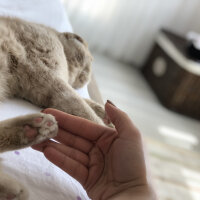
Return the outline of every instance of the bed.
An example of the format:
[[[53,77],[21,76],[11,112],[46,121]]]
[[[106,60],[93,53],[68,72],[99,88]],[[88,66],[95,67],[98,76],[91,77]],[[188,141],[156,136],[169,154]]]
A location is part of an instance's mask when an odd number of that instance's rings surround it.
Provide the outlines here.
[[[3,170],[7,173],[19,180],[26,185],[30,193],[30,200],[56,200],[54,199],[63,200],[85,200],[89,199],[85,191],[79,183],[67,174],[46,160],[42,153],[35,151],[29,147],[25,149],[2,153],[0,157],[3,158]],[[61,32],[73,32],[72,28],[65,11],[60,1],[58,0],[20,0],[16,1],[10,0],[0,0],[0,15],[9,16],[15,16],[27,20],[47,25],[56,29]],[[9,99],[0,104],[0,121],[13,117],[38,112],[42,109],[21,99]],[[103,102],[93,75],[89,85],[76,91],[82,96],[87,98],[91,98],[100,103]]]

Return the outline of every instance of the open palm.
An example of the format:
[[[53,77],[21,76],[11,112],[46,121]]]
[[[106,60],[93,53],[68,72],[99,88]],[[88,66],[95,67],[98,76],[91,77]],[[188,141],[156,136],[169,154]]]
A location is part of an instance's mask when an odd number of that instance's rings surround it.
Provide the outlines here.
[[[134,126],[129,118],[125,113],[113,106],[107,103],[105,107],[108,115],[110,119],[115,126],[115,129],[101,126],[84,119],[77,117],[52,109],[45,110],[45,112],[54,115],[59,124],[59,132],[56,138],[53,138],[58,142],[48,141],[33,147],[35,149],[43,152],[46,158],[76,179],[81,183],[86,190],[91,199],[106,199],[128,188],[139,187],[147,184],[146,176],[146,172],[142,147],[141,136],[137,129]]]

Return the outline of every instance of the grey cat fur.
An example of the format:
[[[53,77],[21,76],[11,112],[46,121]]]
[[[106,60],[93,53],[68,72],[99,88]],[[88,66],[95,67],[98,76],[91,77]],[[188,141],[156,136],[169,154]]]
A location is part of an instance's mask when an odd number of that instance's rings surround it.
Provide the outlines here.
[[[14,18],[0,17],[0,102],[7,98],[14,97],[22,98],[34,104],[44,108],[50,107],[61,110],[70,114],[82,117],[102,125],[105,114],[104,108],[100,105],[88,99],[81,98],[74,90],[81,87],[90,80],[91,72],[91,65],[92,57],[89,51],[86,43],[82,38],[75,34],[69,33],[60,33],[53,29],[46,26],[28,22]],[[0,152],[22,148],[38,143],[47,138],[55,136],[57,131],[57,127],[55,119],[51,116],[39,113],[34,115],[29,115],[0,122]],[[0,173],[0,199],[5,199],[10,195],[14,195],[13,199],[27,200],[28,197],[26,189],[19,183],[1,172]],[[23,129],[26,124],[36,128],[38,132],[38,136],[31,141],[27,140]],[[39,117],[43,118],[43,122],[39,125],[34,123],[34,119]],[[51,127],[44,126],[47,121],[51,121],[54,125]]]

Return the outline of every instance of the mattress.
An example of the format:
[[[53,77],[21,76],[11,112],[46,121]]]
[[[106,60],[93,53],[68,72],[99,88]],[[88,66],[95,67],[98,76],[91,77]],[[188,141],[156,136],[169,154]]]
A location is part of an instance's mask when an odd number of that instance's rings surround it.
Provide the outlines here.
[[[63,200],[78,200],[89,199],[85,191],[79,183],[70,176],[51,163],[44,157],[42,153],[36,151],[30,148],[26,148],[26,149],[2,153],[0,156],[3,160],[3,170],[7,173],[19,180],[29,189],[30,195],[30,200],[56,200],[54,199]],[[10,0],[0,0],[0,16],[15,16],[26,20],[35,22],[49,26],[56,29],[61,32],[73,32],[72,28],[65,11],[60,1],[58,0],[20,0],[16,1]],[[38,112],[42,109],[30,103],[20,99],[8,99],[0,104],[0,121],[17,116]],[[76,91],[83,97],[89,98],[87,86]]]

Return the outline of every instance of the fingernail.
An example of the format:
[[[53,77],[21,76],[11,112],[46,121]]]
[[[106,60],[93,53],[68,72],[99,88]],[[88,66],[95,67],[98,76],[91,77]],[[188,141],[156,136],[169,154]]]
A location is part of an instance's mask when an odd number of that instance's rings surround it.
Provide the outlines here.
[[[109,100],[107,100],[107,104],[108,103],[113,106],[116,107],[115,104],[114,104]]]

